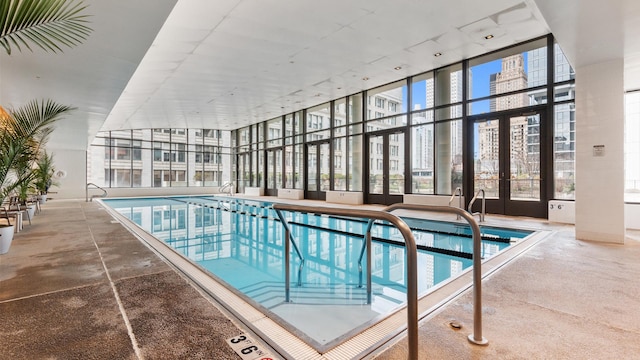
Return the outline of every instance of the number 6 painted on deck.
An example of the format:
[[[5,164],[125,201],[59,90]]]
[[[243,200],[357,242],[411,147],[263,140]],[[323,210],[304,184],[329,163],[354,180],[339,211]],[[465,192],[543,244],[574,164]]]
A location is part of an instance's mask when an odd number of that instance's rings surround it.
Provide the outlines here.
[[[250,346],[241,350],[241,353],[247,355],[245,354],[249,354],[258,349],[256,346],[252,345],[253,346]]]

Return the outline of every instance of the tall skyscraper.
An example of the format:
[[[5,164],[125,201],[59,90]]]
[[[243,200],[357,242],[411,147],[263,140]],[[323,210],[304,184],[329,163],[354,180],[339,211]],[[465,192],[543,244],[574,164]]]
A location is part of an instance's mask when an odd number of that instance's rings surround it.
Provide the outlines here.
[[[492,95],[508,93],[527,88],[528,84],[524,63],[524,58],[522,54],[517,54],[502,58],[501,72],[490,75],[490,90]],[[497,121],[487,121],[479,125],[479,158],[487,163],[489,168],[497,169],[499,156],[499,125]],[[524,159],[527,152],[527,117],[519,117],[512,119],[510,126],[510,149],[512,159]],[[490,108],[492,112],[524,107],[530,104],[527,93],[522,92],[502,96],[492,99]],[[497,163],[489,166],[489,162]]]

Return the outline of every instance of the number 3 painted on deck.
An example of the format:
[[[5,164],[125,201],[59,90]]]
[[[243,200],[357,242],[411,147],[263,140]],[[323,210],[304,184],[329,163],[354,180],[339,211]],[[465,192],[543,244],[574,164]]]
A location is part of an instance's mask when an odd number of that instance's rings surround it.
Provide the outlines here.
[[[239,336],[230,340],[230,342],[235,344],[240,342],[246,340],[246,336],[242,335],[240,336]]]

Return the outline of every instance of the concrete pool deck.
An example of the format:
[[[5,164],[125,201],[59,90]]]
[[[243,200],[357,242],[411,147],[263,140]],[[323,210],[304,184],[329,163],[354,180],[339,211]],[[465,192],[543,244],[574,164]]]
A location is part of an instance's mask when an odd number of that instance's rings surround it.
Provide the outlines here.
[[[98,204],[79,201],[53,200],[44,205],[40,214],[15,237],[8,253],[0,256],[0,359],[241,359],[226,343],[226,339],[248,331],[213,300],[201,292],[117,222]],[[489,346],[474,346],[466,340],[473,328],[472,297],[469,291],[422,322],[420,328],[420,359],[625,359],[637,357],[640,352],[640,243],[636,232],[624,245],[609,245],[576,240],[572,226],[552,224],[545,221],[488,216],[488,222],[499,225],[523,226],[555,231],[553,235],[543,240],[483,281],[483,336],[489,340]],[[406,359],[406,337],[385,350],[370,355],[378,359]],[[453,321],[463,327],[457,330],[448,325]]]

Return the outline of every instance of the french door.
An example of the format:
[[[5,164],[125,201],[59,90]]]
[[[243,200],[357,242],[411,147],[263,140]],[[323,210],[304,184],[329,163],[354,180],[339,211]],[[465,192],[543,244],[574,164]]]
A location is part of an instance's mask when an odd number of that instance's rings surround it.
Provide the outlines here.
[[[404,148],[405,144],[405,135],[403,131],[389,131],[367,134],[367,149],[366,153],[369,160],[368,169],[368,176],[366,196],[367,196],[366,203],[389,205],[396,203],[401,203],[403,200],[405,180],[405,166],[406,161]]]
[[[326,200],[326,191],[330,190],[330,144],[329,140],[318,142],[308,143],[306,147],[306,160],[307,170],[305,193],[305,199]]]
[[[251,158],[250,153],[242,153],[237,155],[237,176],[236,180],[237,186],[236,191],[240,193],[244,193],[245,187],[251,186]]]
[[[490,213],[544,218],[547,214],[547,194],[545,185],[546,169],[547,138],[544,134],[545,112],[540,110],[526,113],[511,112],[506,114],[478,116],[471,118],[472,129],[473,159],[471,166],[471,178],[473,194],[467,194],[470,200],[481,188],[486,194],[486,211]],[[474,212],[480,209],[480,199],[474,205]]]
[[[282,159],[283,153],[282,148],[275,148],[266,150],[266,180],[265,195],[270,196],[277,196],[277,190],[282,187],[283,180],[282,175]]]

